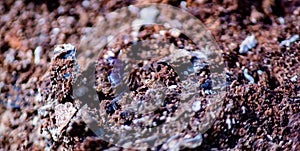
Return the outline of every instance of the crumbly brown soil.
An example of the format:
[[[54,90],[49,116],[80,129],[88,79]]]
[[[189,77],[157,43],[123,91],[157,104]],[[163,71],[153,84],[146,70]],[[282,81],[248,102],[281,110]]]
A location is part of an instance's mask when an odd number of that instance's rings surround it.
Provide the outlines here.
[[[300,66],[300,41],[292,42],[290,47],[280,46],[280,42],[291,37],[296,34],[300,35],[300,2],[296,0],[292,1],[284,0],[265,0],[261,1],[239,0],[230,1],[210,0],[197,2],[187,1],[187,8],[189,12],[199,18],[211,32],[223,52],[223,56],[226,65],[229,69],[227,80],[227,94],[224,100],[224,107],[214,124],[204,135],[202,145],[195,149],[208,150],[215,149],[219,150],[232,149],[257,150],[300,150],[300,144],[300,119]],[[0,120],[0,150],[41,150],[50,146],[76,148],[80,150],[89,148],[102,149],[113,146],[94,137],[88,129],[84,133],[76,134],[84,127],[83,123],[70,122],[77,130],[61,133],[68,138],[74,136],[74,140],[70,139],[71,143],[54,143],[45,138],[50,137],[41,134],[42,131],[38,111],[45,104],[37,92],[41,87],[40,82],[50,66],[55,44],[70,43],[78,47],[81,36],[88,27],[94,26],[97,22],[97,17],[126,5],[135,3],[142,4],[151,1],[136,2],[111,0],[99,2],[91,1],[87,7],[80,1],[76,2],[68,1],[17,1],[9,0],[0,2]],[[246,54],[239,54],[239,46],[249,34],[254,34],[259,44]],[[43,50],[39,63],[34,63],[34,51],[40,45]],[[255,84],[249,84],[243,73],[245,68],[249,70],[249,74],[255,79]],[[165,1],[154,1],[180,7],[180,1]],[[279,17],[284,17],[284,23],[280,24]],[[297,75],[296,80],[290,80]],[[262,74],[258,74],[258,70],[262,71]]]

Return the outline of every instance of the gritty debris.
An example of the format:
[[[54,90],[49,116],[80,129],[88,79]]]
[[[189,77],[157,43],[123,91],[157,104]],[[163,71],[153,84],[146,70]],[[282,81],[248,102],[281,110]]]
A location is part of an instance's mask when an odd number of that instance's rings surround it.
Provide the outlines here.
[[[257,40],[256,40],[254,35],[252,33],[252,35],[247,37],[241,44],[240,46],[239,53],[242,54],[246,53],[257,45]]]

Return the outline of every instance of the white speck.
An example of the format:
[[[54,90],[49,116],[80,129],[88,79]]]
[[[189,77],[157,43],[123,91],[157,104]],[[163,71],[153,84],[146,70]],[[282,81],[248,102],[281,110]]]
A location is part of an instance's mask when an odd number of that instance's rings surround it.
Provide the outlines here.
[[[157,39],[158,37],[159,39],[159,34],[153,34],[153,37]]]
[[[53,27],[52,32],[54,35],[58,35],[60,31],[60,29],[58,28],[54,28]]]
[[[110,57],[114,57],[116,55],[111,51],[107,51],[107,55]]]
[[[90,4],[91,3],[87,0],[85,0],[82,2],[82,6],[86,8],[88,8]]]
[[[114,43],[115,41],[115,39],[113,35],[111,35],[107,37],[107,41],[110,43]]]
[[[296,75],[290,79],[292,82],[296,82],[297,80],[297,75]]]
[[[299,39],[299,35],[294,35],[294,36],[289,39],[289,40],[291,43],[297,41],[295,40]]]
[[[133,25],[134,29],[140,29],[138,28],[142,25],[152,24],[155,23],[155,20],[158,14],[159,14],[159,10],[156,8],[152,6],[151,7],[147,7],[142,9],[140,12],[140,19],[137,19],[132,22],[132,27]]]
[[[177,85],[172,85],[168,87],[169,89],[173,89],[177,88]]]
[[[290,46],[290,44],[289,40],[285,40],[281,42],[280,45],[280,46],[287,45],[285,46]]]
[[[203,91],[206,93],[204,94],[208,94],[206,95],[210,94],[210,91],[208,90]]]
[[[157,8],[153,7],[146,7],[148,8],[143,8],[140,13],[141,19],[152,22],[154,22],[156,17],[159,13],[159,10]]]
[[[107,13],[105,16],[105,18],[109,20],[113,20],[117,18],[119,14],[116,12],[109,12],[111,13]],[[101,18],[98,19],[103,20]]]
[[[232,118],[232,124],[235,124],[235,120],[236,119]]]
[[[289,47],[291,43],[292,43],[299,39],[299,35],[295,35],[293,36],[289,39],[285,40],[280,43],[280,46],[286,45],[285,46]]]
[[[40,92],[38,92],[35,97],[35,101],[37,102],[41,102],[42,101],[42,97]]]
[[[129,34],[133,37],[136,38],[138,36],[138,32],[134,31],[133,31]]]
[[[5,58],[5,62],[12,63],[15,59],[15,50],[11,48],[7,51],[9,52],[7,53]]]
[[[250,81],[248,82],[253,84],[254,82],[254,78],[250,75],[248,73],[248,69],[244,69],[244,74],[245,78],[249,80]]]
[[[279,17],[278,20],[281,25],[285,24],[285,21],[283,17]]]
[[[166,118],[166,116],[162,116],[161,115],[160,120],[165,120]]]
[[[242,114],[245,114],[246,112],[246,107],[244,106],[242,106]]]
[[[65,13],[65,8],[63,6],[59,6],[57,10],[58,10],[58,14],[61,14]]]
[[[36,47],[36,48],[34,52],[34,62],[35,64],[39,64],[40,63],[40,59],[42,54],[42,48],[43,47],[40,46]]]
[[[228,117],[226,120],[226,124],[228,125],[228,129],[231,129],[231,121]]]
[[[198,135],[192,138],[190,138],[184,139],[181,143],[180,141],[180,145],[187,147],[194,148],[198,146],[202,143],[203,139],[202,134],[198,134]]]
[[[170,31],[170,32],[172,36],[177,38],[177,36],[178,38],[181,33],[180,30],[176,29],[177,28],[172,28]]]
[[[37,124],[39,119],[38,116],[35,116],[33,120],[32,121],[32,125],[36,126]]]
[[[257,73],[260,75],[262,75],[263,71],[262,70],[258,70]]]
[[[40,25],[44,25],[46,22],[47,21],[43,18],[41,18],[40,20],[39,18],[38,24]]]
[[[201,102],[199,101],[195,101],[192,106],[192,110],[195,112],[199,111],[201,108]]]
[[[180,6],[182,9],[187,10],[186,3],[185,1],[181,1]]]
[[[159,31],[160,35],[164,35],[163,36],[167,33],[166,32],[165,30],[161,30]]]
[[[139,8],[133,5],[129,5],[131,6],[128,6],[128,10],[132,12],[137,14],[139,12]]]
[[[127,125],[123,125],[119,128],[121,129],[128,130],[132,130],[132,127],[131,127]]]
[[[239,53],[247,53],[248,51],[249,50],[255,47],[257,43],[257,40],[256,40],[254,35],[250,35],[252,36],[249,36],[242,42],[240,46]]]
[[[164,28],[171,28],[171,25],[169,23],[165,23],[162,25],[166,27]]]
[[[52,135],[51,135],[53,140],[56,141],[58,140],[58,132],[59,134],[58,129],[51,129],[49,130]]]
[[[272,141],[274,139],[269,135],[267,135],[268,139]]]

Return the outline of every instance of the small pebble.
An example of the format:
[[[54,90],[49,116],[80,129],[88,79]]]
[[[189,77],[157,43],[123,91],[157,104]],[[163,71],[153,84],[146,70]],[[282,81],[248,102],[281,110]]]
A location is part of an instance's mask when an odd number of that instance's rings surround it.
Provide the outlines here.
[[[34,62],[35,64],[39,64],[40,63],[40,59],[42,54],[42,48],[43,47],[40,46],[36,47],[36,48],[34,52]]]
[[[82,3],[82,5],[84,8],[88,8],[90,4],[91,3],[87,0],[84,0]]]
[[[148,8],[143,8],[140,13],[141,19],[145,21],[148,21],[154,23],[155,19],[159,13],[159,10],[157,8],[153,7],[146,7]]]
[[[60,31],[60,29],[58,28],[53,28],[51,32],[55,35],[58,35]]]
[[[254,78],[250,75],[248,73],[248,69],[244,69],[244,74],[245,78],[249,80],[249,83],[253,84],[254,82]]]
[[[279,17],[278,20],[281,25],[284,25],[285,23],[285,21],[283,17]]]
[[[180,7],[184,10],[187,10],[186,3],[185,1],[181,1],[180,3]]]
[[[181,33],[180,30],[179,30],[175,28],[174,28],[170,30],[170,32],[173,37],[178,38],[179,37]]]
[[[260,75],[262,75],[263,71],[262,70],[258,70],[257,73]]]
[[[195,101],[192,106],[192,110],[195,112],[199,111],[201,108],[201,102],[199,101]]]

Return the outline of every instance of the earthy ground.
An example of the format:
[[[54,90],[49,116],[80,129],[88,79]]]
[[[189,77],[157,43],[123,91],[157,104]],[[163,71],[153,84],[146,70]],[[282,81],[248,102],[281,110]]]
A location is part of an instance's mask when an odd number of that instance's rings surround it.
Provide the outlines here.
[[[41,125],[43,119],[48,119],[39,110],[47,104],[37,91],[50,86],[41,84],[48,71],[54,71],[52,59],[55,55],[53,49],[56,44],[70,43],[81,50],[80,43],[81,37],[89,27],[96,26],[99,17],[118,8],[132,4],[144,4],[150,2],[168,3],[174,6],[185,8],[192,14],[201,20],[211,32],[223,52],[222,56],[228,69],[227,76],[227,92],[222,111],[213,125],[203,136],[203,143],[194,150],[227,150],[231,149],[248,150],[300,150],[300,77],[300,43],[296,36],[300,34],[300,2],[296,0],[265,0],[261,1],[239,0],[204,0],[183,2],[170,0],[158,1],[119,1],[115,0],[109,1],[56,1],[22,0],[18,1],[9,0],[0,2],[0,121],[0,150],[43,150],[50,147],[62,149],[64,147],[82,150],[90,148],[103,149],[112,147],[112,145],[97,139],[89,129],[79,135],[74,131],[63,133],[67,139],[63,141],[53,141],[44,133],[46,125]],[[257,44],[248,50],[241,47],[244,40],[251,35],[255,36]],[[73,122],[73,126],[80,130],[84,129],[84,124]],[[245,43],[250,45],[254,43],[252,39]],[[161,149],[159,145],[151,149]],[[68,139],[72,142],[66,143]]]

